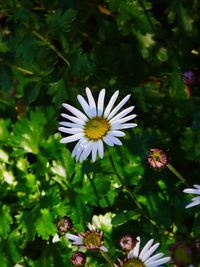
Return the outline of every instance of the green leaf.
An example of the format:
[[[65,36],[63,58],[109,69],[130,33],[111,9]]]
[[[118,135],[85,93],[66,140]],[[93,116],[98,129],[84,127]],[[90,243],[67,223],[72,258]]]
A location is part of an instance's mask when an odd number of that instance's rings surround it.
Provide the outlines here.
[[[54,235],[56,232],[56,227],[54,222],[53,217],[48,209],[45,208],[40,210],[40,215],[37,221],[36,222],[36,230],[39,236],[46,240],[48,239],[50,235]]]
[[[10,210],[8,206],[4,205],[1,204],[0,207],[0,237],[5,238],[6,238],[8,233],[10,230],[10,225],[12,224],[13,220],[11,215],[10,214]]]
[[[8,246],[11,256],[11,257],[14,262],[19,262],[22,256],[22,252],[20,248],[21,242],[22,242],[20,232],[16,229],[10,233],[8,239]]]
[[[7,256],[6,258],[5,254],[2,253],[0,249],[0,261],[1,267],[8,267],[7,262]]]
[[[53,12],[46,17],[46,22],[48,26],[47,31],[47,33],[49,33],[53,35],[61,32],[69,32],[73,21],[76,17],[77,12],[76,11],[76,10],[70,8],[70,9],[67,10],[63,12],[61,9],[58,9]]]
[[[163,62],[168,60],[168,56],[167,49],[163,47],[162,47],[158,50],[157,55],[157,57],[159,61]]]
[[[3,53],[7,53],[5,52],[9,51],[9,49],[6,43],[0,40],[0,52]]]
[[[67,95],[66,86],[63,76],[61,79],[56,82],[50,83],[48,88],[48,92],[47,92],[51,97],[52,95],[52,100],[56,105],[61,106],[61,104],[67,99]]]
[[[112,222],[113,226],[118,226],[123,224],[130,220],[136,220],[138,219],[140,215],[137,212],[133,211],[125,211],[125,212],[117,214],[117,215],[112,218]]]
[[[22,117],[20,121],[15,124],[13,133],[10,140],[10,144],[17,148],[22,150],[26,153],[29,153],[38,154],[40,149],[40,145],[44,140],[44,128],[46,124],[46,119],[44,115],[38,107],[35,111],[31,111],[28,117]]]
[[[7,119],[6,120],[0,119],[0,144],[4,144],[5,141],[9,139],[8,138],[10,134],[8,127],[10,125],[10,121],[11,120]]]

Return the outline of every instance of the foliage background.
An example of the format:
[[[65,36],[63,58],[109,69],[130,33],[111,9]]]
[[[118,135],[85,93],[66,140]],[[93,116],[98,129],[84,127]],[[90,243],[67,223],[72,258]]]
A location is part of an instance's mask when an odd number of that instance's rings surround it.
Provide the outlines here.
[[[179,240],[186,240],[189,246],[194,248],[196,240],[200,235],[200,215],[198,207],[187,210],[183,207],[192,199],[181,192],[185,187],[167,168],[157,172],[147,165],[146,157],[151,146],[166,149],[170,161],[186,178],[189,184],[199,183],[200,157],[200,118],[199,65],[199,35],[200,19],[199,15],[200,3],[196,0],[187,1],[131,0],[84,0],[59,0],[47,1],[8,0],[0,2],[0,187],[0,267],[13,266],[18,263],[24,266],[71,266],[69,259],[74,249],[62,236],[60,242],[54,242],[57,219],[66,215],[71,217],[78,231],[84,231],[88,222],[95,221],[105,234],[105,243],[113,260],[123,256],[118,243],[121,236],[128,232],[134,236],[141,235],[143,244],[152,237],[161,244],[161,251],[168,255],[170,246]],[[122,147],[108,148],[117,170],[112,167],[107,151],[104,159],[92,164],[89,159],[81,164],[76,164],[70,155],[73,144],[66,147],[58,142],[62,136],[57,132],[61,103],[67,102],[79,108],[76,99],[77,93],[85,95],[85,86],[90,87],[96,96],[101,88],[107,88],[107,100],[115,90],[119,89],[121,98],[130,92],[132,96],[129,105],[135,104],[138,127],[128,131]],[[196,81],[189,91],[180,79],[183,70],[193,70],[196,75]],[[136,193],[136,202],[142,206],[142,214],[118,181],[116,171],[123,177],[124,183],[130,190]],[[105,266],[105,260],[95,253],[89,253],[88,266]],[[193,257],[193,266],[199,266],[199,251]],[[156,222],[156,227],[147,219],[144,214]]]

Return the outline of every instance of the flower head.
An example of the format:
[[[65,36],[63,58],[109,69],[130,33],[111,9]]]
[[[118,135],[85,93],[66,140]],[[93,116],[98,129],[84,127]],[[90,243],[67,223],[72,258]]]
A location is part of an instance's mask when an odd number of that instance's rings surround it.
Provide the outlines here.
[[[89,230],[83,233],[78,233],[78,235],[68,234],[66,234],[66,237],[71,240],[72,240],[74,245],[77,245],[79,249],[82,249],[95,250],[99,249],[105,252],[109,251],[108,250],[103,244],[103,232],[101,231],[96,230],[96,229],[93,225],[89,224],[88,226]]]
[[[77,251],[78,252],[74,252],[71,257],[70,259],[72,264],[75,266],[81,266],[85,265],[86,259],[86,257],[84,253]]]
[[[91,92],[89,88],[86,88],[87,101],[80,95],[77,96],[77,98],[84,112],[84,113],[72,106],[68,104],[63,104],[64,108],[65,108],[72,114],[70,115],[64,113],[60,115],[69,121],[60,122],[61,127],[59,127],[59,131],[69,134],[69,136],[62,138],[60,142],[63,143],[68,143],[78,141],[74,148],[72,152],[72,157],[76,157],[76,161],[82,161],[86,159],[92,153],[92,161],[96,162],[97,153],[101,159],[104,155],[104,143],[110,146],[118,145],[122,145],[122,144],[118,137],[122,137],[126,134],[121,130],[123,129],[136,127],[138,125],[135,123],[126,123],[136,117],[136,114],[127,115],[131,113],[135,106],[128,107],[120,112],[119,111],[125,104],[129,99],[131,95],[127,95],[119,104],[114,107],[116,101],[120,91],[116,91],[112,96],[109,102],[105,108],[104,107],[105,89],[102,89],[99,94],[97,103],[96,104]]]
[[[137,241],[138,241],[135,247],[128,253],[127,258],[124,259],[126,260],[120,261],[122,260],[118,260],[119,264],[115,264],[115,267],[157,267],[166,263],[171,259],[170,257],[166,257],[162,258],[163,257],[163,253],[159,253],[153,256],[151,256],[159,246],[159,243],[157,243],[152,246],[154,240],[152,239],[148,241],[141,251],[140,250],[140,241],[141,243],[140,237],[136,237]]]
[[[192,249],[185,241],[178,241],[170,247],[170,252],[173,263],[179,266],[184,266],[188,267],[190,263],[191,264],[193,259],[192,254],[193,254]]]
[[[184,73],[183,71],[182,77],[183,83],[188,86],[189,85],[193,84],[195,80],[195,76],[193,72],[191,71],[185,71]]]
[[[122,248],[123,249],[126,251],[129,251],[134,248],[136,244],[138,241],[131,236],[127,235],[123,236],[120,240],[120,245]]]
[[[199,196],[194,197],[192,198],[192,202],[185,207],[188,208],[189,208],[200,204],[200,190],[200,185],[195,184],[194,186],[193,184],[194,188],[188,188],[183,190],[184,193],[194,194],[199,195]]]
[[[168,161],[168,159],[166,153],[161,149],[155,148],[151,148],[153,149],[150,149],[147,160],[151,167],[156,168],[161,168],[167,165]]]
[[[72,229],[73,226],[72,221],[69,217],[65,216],[61,218],[60,218],[57,223],[57,230],[62,234],[64,234],[68,232],[68,230]]]

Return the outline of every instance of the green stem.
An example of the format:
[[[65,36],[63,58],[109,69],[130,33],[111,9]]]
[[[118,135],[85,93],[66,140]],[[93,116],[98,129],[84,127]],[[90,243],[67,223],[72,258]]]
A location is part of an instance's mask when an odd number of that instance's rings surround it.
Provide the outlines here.
[[[16,69],[21,72],[25,74],[31,75],[35,74],[31,71],[21,67],[14,64],[13,64],[6,62],[1,58],[0,59],[0,64],[2,62],[7,65]]]
[[[111,259],[107,253],[102,251],[100,251],[103,258],[105,259],[109,266],[113,267],[114,265]]]
[[[88,176],[86,173],[86,175],[90,182],[95,195],[97,200],[97,203],[99,203],[100,196],[99,198],[99,196],[95,185],[93,180],[94,178],[95,177],[91,178],[89,174]]]
[[[117,177],[120,183],[123,187],[125,192],[131,197],[138,209],[141,215],[145,218],[155,227],[162,231],[163,233],[164,234],[171,237],[174,236],[174,233],[169,231],[165,229],[165,227],[159,224],[148,216],[149,215],[146,215],[142,207],[139,202],[138,202],[134,192],[127,188],[127,186],[123,184],[123,180],[121,176],[119,174],[116,168],[112,157],[108,151],[109,158],[115,174]]]
[[[37,31],[33,30],[32,32],[34,36],[35,36],[42,41],[52,50],[56,53],[58,57],[62,59],[66,64],[68,67],[69,68],[70,68],[70,64],[69,62],[62,54],[48,39],[49,38],[47,38],[43,36],[39,33]]]
[[[173,174],[174,174],[179,178],[181,182],[187,186],[189,186],[187,182],[186,183],[186,179],[172,166],[169,162],[166,166],[167,166],[169,170],[173,172]]]
[[[116,168],[112,157],[108,150],[107,149],[109,158],[110,161],[115,174],[118,179],[119,183],[123,186],[123,180],[121,176],[119,174]]]

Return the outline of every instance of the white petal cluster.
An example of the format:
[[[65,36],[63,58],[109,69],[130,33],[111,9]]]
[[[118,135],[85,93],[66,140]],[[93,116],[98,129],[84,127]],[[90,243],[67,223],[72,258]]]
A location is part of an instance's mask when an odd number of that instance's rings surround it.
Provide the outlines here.
[[[122,145],[122,144],[118,137],[122,137],[126,134],[120,130],[124,129],[131,128],[138,126],[136,123],[126,123],[137,116],[134,114],[129,115],[134,108],[134,106],[129,107],[119,112],[120,110],[130,98],[130,95],[128,95],[119,102],[119,104],[114,107],[120,91],[116,91],[112,96],[107,105],[104,108],[105,90],[104,88],[99,92],[97,105],[89,88],[86,88],[87,101],[80,95],[77,96],[77,98],[84,112],[83,112],[72,106],[64,103],[63,107],[67,109],[71,114],[61,114],[62,117],[68,120],[60,122],[61,128],[60,126],[58,130],[69,135],[69,136],[62,138],[60,142],[63,143],[77,142],[72,152],[72,157],[75,157],[76,161],[82,161],[86,159],[92,153],[92,161],[96,162],[97,153],[101,159],[104,155],[104,143],[110,146],[118,145]],[[109,131],[101,138],[97,140],[89,140],[85,134],[84,130],[86,123],[90,120],[96,117],[105,118],[108,122],[110,126]]]
[[[185,207],[188,208],[189,208],[200,204],[200,190],[200,185],[195,184],[195,185],[192,186],[195,188],[188,188],[183,190],[184,193],[195,194],[195,195],[199,195],[199,196],[194,197],[192,198],[192,202]]]
[[[140,237],[137,237],[137,241],[138,241],[136,245],[128,254],[128,259],[137,258],[141,260],[145,267],[156,267],[160,266],[165,263],[169,262],[171,258],[170,257],[166,257],[162,258],[164,254],[163,253],[159,253],[153,256],[152,255],[160,245],[159,243],[153,244],[154,239],[149,240],[140,252],[140,245],[141,241]]]

